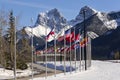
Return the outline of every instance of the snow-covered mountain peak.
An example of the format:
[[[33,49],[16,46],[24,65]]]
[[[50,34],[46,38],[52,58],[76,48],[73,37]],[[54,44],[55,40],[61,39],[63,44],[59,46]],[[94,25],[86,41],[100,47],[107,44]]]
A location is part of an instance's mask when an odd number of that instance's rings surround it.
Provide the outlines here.
[[[116,21],[117,20],[110,20],[106,17],[108,17],[108,14],[105,14],[104,12],[104,14],[100,12],[98,12],[97,15],[98,17],[104,24],[109,30],[112,29],[116,29],[118,25]]]
[[[95,12],[95,13],[98,12],[97,10],[93,9],[94,8],[87,6],[85,6],[81,8],[81,11],[83,11],[83,10]]]
[[[63,17],[61,13],[58,11],[59,10],[55,8],[49,11],[47,12],[49,13],[47,13],[50,18],[50,16],[53,17]]]
[[[86,6],[85,6],[81,8],[79,13],[76,17],[76,18],[68,22],[69,24],[73,26],[77,24],[82,22],[84,20],[84,16],[85,14],[85,19],[87,19],[93,15],[97,13],[98,13],[98,11],[90,7]],[[83,12],[84,10],[85,12],[86,13]]]
[[[46,12],[39,13],[35,24],[32,28],[30,27],[26,27],[25,29],[26,33],[30,38],[32,34],[34,34],[35,37],[39,38],[43,40],[44,40],[46,35],[50,33],[49,32],[53,29],[54,26],[55,28],[54,30],[55,34],[55,38],[60,37],[58,36],[63,36],[64,34],[64,30],[66,30],[74,26],[75,28],[76,26],[76,31],[81,29],[82,31],[84,18],[83,10],[85,10],[86,28],[88,32],[89,30],[89,34],[93,39],[99,36],[112,29],[116,29],[118,25],[119,27],[120,25],[120,12],[112,13],[105,13],[98,11],[95,10],[90,7],[86,6],[82,7],[79,13],[76,17],[77,18],[70,20],[72,21],[67,22],[67,21],[56,8]],[[47,34],[45,33],[46,31],[46,26],[47,28]],[[32,32],[33,30],[33,33]],[[44,41],[43,42],[44,44]]]
[[[57,34],[62,30],[60,29],[64,29],[62,28],[68,26],[69,28],[69,25],[68,25],[66,20],[56,8],[49,11],[45,12],[43,12],[39,13],[35,24],[33,28],[27,27],[25,29],[26,33],[30,36],[31,36],[31,31],[33,31],[33,34],[37,37],[39,37],[46,36],[45,31],[47,27],[47,35],[55,26],[55,34]]]
[[[83,10],[84,12],[85,10],[85,17],[86,19],[93,15],[94,14],[98,12],[99,11],[95,11],[97,10],[90,8],[92,7],[85,6],[83,7],[82,7],[78,15],[76,16],[76,20],[83,20],[84,16]]]
[[[38,15],[36,22],[35,26],[36,25],[37,26],[38,25],[47,26],[52,29],[54,27],[56,27],[56,32],[60,31],[61,29],[62,28],[66,26],[67,25],[67,21],[62,15],[56,8],[55,8],[51,10],[46,12],[43,12],[39,14]]]
[[[30,37],[32,34],[35,35],[37,37],[45,36],[46,35],[46,32],[47,32],[47,35],[50,32],[51,29],[47,27],[46,29],[45,26],[38,25],[38,26],[34,27],[33,28],[27,27],[25,28],[26,33],[29,35]],[[46,31],[47,30],[47,31]]]

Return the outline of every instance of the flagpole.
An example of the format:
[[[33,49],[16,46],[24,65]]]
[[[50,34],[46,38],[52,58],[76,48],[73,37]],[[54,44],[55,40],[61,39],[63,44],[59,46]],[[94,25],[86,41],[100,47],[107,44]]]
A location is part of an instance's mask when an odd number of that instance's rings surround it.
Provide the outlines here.
[[[84,27],[83,29],[84,33],[84,40],[86,37],[86,31],[85,18],[85,10],[83,10],[84,22],[83,21]],[[84,47],[84,53],[85,65],[85,70],[87,70],[87,65],[86,54],[87,56],[86,49],[86,44]]]
[[[86,45],[85,43],[86,47],[86,67],[88,68],[89,61],[88,60],[89,57],[87,56],[89,56],[88,51],[88,35],[86,33],[86,41],[85,39]]]
[[[32,80],[33,80],[33,26],[32,28],[33,24],[33,18],[31,18],[31,25],[32,23],[31,30],[32,35],[31,38],[31,43],[32,53],[31,57],[32,55],[32,61],[31,65],[32,69]]]
[[[79,66],[80,69],[78,70],[81,71],[81,48],[83,48],[81,47],[80,43],[79,44],[80,45],[79,52],[80,54],[79,57],[80,57],[80,65]],[[80,38],[79,40],[80,40],[79,42],[81,42],[81,37]],[[80,29],[79,29],[79,34],[82,34],[80,33]],[[81,36],[81,35],[80,35]]]
[[[65,27],[64,29],[64,75],[66,75],[66,50],[65,49],[66,45],[65,36],[66,38],[65,33]]]
[[[45,77],[47,80],[47,26],[44,28],[46,28],[45,31],[46,38],[45,39],[46,43],[45,44],[45,65],[46,63],[45,68]]]
[[[89,55],[90,61],[90,67],[91,65],[91,38],[89,36],[89,40],[90,44],[89,42],[89,50],[90,48],[89,52],[90,51]]]
[[[75,26],[74,28],[74,36],[75,48],[75,52],[74,50],[75,54],[74,52],[75,56],[74,55],[75,59],[75,73],[76,71],[76,67],[77,69],[76,64],[76,44],[75,40],[76,42],[75,38],[76,34],[75,36]]]
[[[87,35],[88,37],[88,41],[87,50],[88,56],[87,54],[88,59],[87,57],[88,63],[88,67],[92,66],[91,65],[91,37],[90,39],[89,35]]]
[[[83,70],[84,66],[84,54],[83,50],[83,48],[84,50],[83,45],[81,45],[81,70]],[[82,39],[83,39],[83,38],[82,37]]]
[[[72,71],[72,69],[71,58],[71,34],[70,36],[70,75]],[[70,31],[71,33],[71,28]]]
[[[82,61],[81,64],[82,62],[81,66],[83,71],[85,66],[84,57],[84,42],[81,46],[81,55],[82,53],[81,60]],[[82,40],[80,41],[84,40],[84,36],[82,36]],[[83,30],[82,33],[81,31],[82,35],[84,34]]]
[[[54,34],[54,46],[55,50],[54,48],[55,54],[55,65],[54,63],[55,69],[55,78],[56,76],[56,44],[55,33]],[[55,25],[54,27],[54,32],[55,30]]]
[[[15,25],[14,30],[15,28],[14,40],[14,80],[16,80],[16,16],[15,18]]]

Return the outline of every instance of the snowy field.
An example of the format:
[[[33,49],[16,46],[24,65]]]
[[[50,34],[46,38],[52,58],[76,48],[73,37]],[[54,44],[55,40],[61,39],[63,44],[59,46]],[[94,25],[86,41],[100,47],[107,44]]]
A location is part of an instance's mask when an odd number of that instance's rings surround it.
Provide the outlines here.
[[[14,77],[13,72],[12,70],[6,70],[2,68],[0,68],[0,80],[12,79]],[[26,76],[31,75],[31,70],[29,69],[25,70],[17,70],[17,74],[16,75],[17,77],[21,77],[22,75],[22,77]]]
[[[92,66],[89,70],[80,72],[75,72],[77,73],[73,72],[72,73],[71,75],[69,72],[65,75],[62,73],[57,75],[56,77],[52,76],[47,77],[47,80],[120,80],[120,63],[115,63],[117,62],[115,61],[116,62],[112,61],[92,61]],[[45,78],[34,78],[34,80],[45,80]],[[120,61],[117,61],[118,62],[120,62]]]
[[[53,74],[53,76],[49,76],[48,75],[47,80],[120,80],[120,61],[92,61],[92,67],[90,68],[86,71],[79,72],[79,69],[77,72],[73,71],[70,75],[70,72],[67,72],[65,76],[64,73],[57,74],[55,78]],[[5,70],[2,68],[0,68],[0,80],[5,79],[13,78],[13,71],[9,70]],[[17,76],[26,76],[31,74],[31,73],[30,69],[22,71],[18,71],[16,72],[20,72],[22,73],[18,73]],[[45,77],[41,77],[39,78],[34,78],[34,80],[46,80]],[[60,66],[60,63],[57,63],[57,66]],[[72,61],[73,65],[71,66],[74,66],[74,61],[73,63]]]

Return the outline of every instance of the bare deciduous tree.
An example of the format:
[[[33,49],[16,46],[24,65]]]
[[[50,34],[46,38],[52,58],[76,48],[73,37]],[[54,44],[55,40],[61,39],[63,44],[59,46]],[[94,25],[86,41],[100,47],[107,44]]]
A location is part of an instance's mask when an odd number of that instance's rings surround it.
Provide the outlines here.
[[[3,36],[5,31],[5,27],[7,26],[8,16],[7,12],[3,9],[0,9],[0,62],[4,67],[5,63],[5,59],[3,58],[5,58],[4,53],[4,47],[5,49],[4,44],[4,40]]]

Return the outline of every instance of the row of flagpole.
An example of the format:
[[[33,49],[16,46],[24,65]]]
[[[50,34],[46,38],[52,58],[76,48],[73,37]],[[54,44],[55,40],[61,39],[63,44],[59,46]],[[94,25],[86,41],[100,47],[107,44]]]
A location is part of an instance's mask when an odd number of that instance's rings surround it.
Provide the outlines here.
[[[32,59],[31,65],[32,69],[31,67],[32,71],[32,80],[33,78],[33,73],[34,75],[33,70],[33,30],[31,27],[32,33],[31,44],[32,52],[32,56],[31,60]],[[55,51],[54,49],[55,53],[55,77],[56,75],[56,40],[54,36],[54,45],[55,49],[54,47]],[[64,74],[66,74],[66,52],[64,49]],[[14,65],[15,69],[14,74],[14,79],[16,80],[16,45],[15,48],[15,56],[14,54],[15,58],[14,57],[15,61],[15,67]],[[70,49],[70,74],[72,71],[72,65],[71,60],[72,62],[71,55],[71,47]],[[45,57],[46,69],[46,76],[45,76],[47,79],[47,51],[46,52],[45,55],[46,53]],[[79,53],[80,51],[80,69],[81,71],[81,49],[82,49],[83,52],[84,50],[83,49],[85,48],[81,48],[80,49]],[[74,58],[75,62],[75,70],[76,72],[76,47],[75,49],[75,54],[74,52],[75,56],[74,55],[75,58],[75,60]],[[66,47],[66,43],[65,36],[64,34],[64,47]],[[84,57],[84,53],[82,52],[82,60],[85,60],[83,59]],[[46,42],[46,47],[45,45],[46,50],[47,50],[47,41]],[[46,28],[46,36],[47,34],[47,26]],[[15,38],[15,46],[16,44],[16,36]],[[75,34],[75,27],[74,29],[74,36]],[[70,40],[70,47],[71,45],[71,38]],[[15,37],[16,35],[16,30],[15,32]],[[79,33],[80,35],[80,30]],[[75,35],[74,38],[75,40]],[[31,20],[31,22],[32,22],[32,21]],[[16,28],[15,27],[15,29],[16,29]],[[65,29],[64,30],[65,32]],[[76,43],[75,42],[75,44],[76,44]],[[82,61],[82,62],[83,62],[84,61]]]
[[[80,70],[79,68],[80,72],[82,67],[83,69],[83,66],[80,66],[83,64],[83,60],[85,60],[85,64],[84,65],[86,71],[87,69],[87,61],[86,54],[87,56],[86,50],[86,46],[88,45],[85,45],[83,49],[80,45],[79,52],[80,55],[79,56],[80,60],[79,58],[80,64],[79,66]],[[33,68],[33,54],[34,56],[33,51],[33,29],[31,26],[31,34],[32,32],[31,37],[31,50],[32,48],[31,52],[32,50],[31,58],[32,56],[31,61],[31,66],[32,76],[32,80],[33,80],[33,73],[34,75]],[[14,37],[15,40],[14,45],[15,43],[14,53],[15,51],[14,56],[14,80],[16,80],[16,24],[15,26],[15,36],[14,34],[15,39]],[[54,33],[54,54],[55,60],[54,64],[55,68],[54,66],[55,69],[55,72],[54,73],[56,77],[56,38]],[[64,74],[66,74],[66,52],[64,49]],[[71,48],[70,49],[70,54],[69,52],[70,56],[69,54],[70,60],[70,73],[72,73],[72,60],[71,56],[72,58]],[[44,67],[46,68],[45,75],[46,73],[45,78],[47,78],[47,51],[46,51],[45,56],[45,62],[46,66]],[[76,61],[77,61],[76,56],[76,49],[75,47],[74,53],[75,67],[75,73],[76,71],[77,66]],[[66,43],[65,36],[66,38],[65,33],[65,27],[64,29],[64,48],[66,47]],[[45,43],[45,50],[48,50],[47,49],[47,40],[45,39],[46,40]],[[86,33],[85,29],[84,30],[84,40],[86,37]],[[45,31],[46,37],[47,35],[47,26]],[[74,40],[75,38],[75,26],[74,28]],[[33,20],[31,17],[31,22],[33,26]],[[81,31],[82,30],[79,30],[79,34],[82,34]],[[70,46],[71,46],[71,42],[72,42],[70,37]],[[85,22],[84,20],[84,28],[85,28]],[[16,23],[16,17],[15,19],[15,25]],[[84,18],[85,20],[85,15],[84,14]],[[56,29],[55,26],[54,29]]]
[[[31,29],[31,32],[32,32],[32,38],[31,38],[31,48],[32,48],[32,62],[31,62],[31,67],[32,67],[32,79],[33,79],[33,56],[34,54],[33,54],[33,29]],[[55,63],[55,72],[54,72],[56,77],[56,40],[54,35],[54,46],[55,48],[54,48],[54,51],[55,51],[55,62],[54,63]],[[73,60],[71,59],[71,48],[70,48],[70,74],[72,72],[72,62],[71,61]],[[65,64],[65,60],[66,60],[66,51],[64,51],[64,73],[66,72],[66,68],[65,68],[66,64]],[[47,78],[47,51],[46,51],[46,55],[45,55],[45,62],[46,62],[46,78]],[[75,48],[75,71],[76,71],[76,48]],[[64,36],[64,48],[66,46],[66,40],[65,40],[65,36]],[[46,41],[46,44],[45,47],[46,49],[45,50],[47,50],[47,41]],[[46,33],[45,34],[47,35],[47,27],[46,27]],[[71,38],[70,38],[70,46],[71,46]],[[33,23],[33,20],[31,19],[31,23]],[[75,31],[74,31],[74,35],[75,35]],[[81,56],[80,56],[80,60],[81,60]],[[75,39],[75,36],[74,36],[74,39]],[[80,53],[81,53],[81,50],[80,50]],[[54,29],[56,28],[54,27]],[[80,63],[82,62],[80,61]],[[74,29],[75,30],[75,28]],[[65,29],[64,29],[65,30]],[[83,51],[83,50],[82,50]],[[81,54],[80,54],[81,55]]]
[[[55,53],[54,54],[55,54],[54,58],[55,57],[55,62],[54,62],[54,65],[55,65],[54,69],[55,68],[55,76],[56,76],[56,39],[55,39],[55,36],[54,36],[54,51]],[[66,60],[66,51],[64,50],[64,75],[66,71],[66,67],[65,66],[66,66],[65,61]],[[71,58],[71,48],[70,48],[70,55],[69,56],[70,56],[70,74],[72,72],[72,63],[71,62],[72,61],[72,58]],[[76,70],[76,48],[75,48],[75,56],[74,57],[75,57],[75,70]],[[66,46],[65,34],[64,34],[64,49]],[[47,57],[46,57],[46,74],[47,74]],[[81,64],[81,49],[80,49],[80,64]],[[82,55],[82,58],[84,58],[84,55],[83,55],[84,53],[83,52],[84,50],[82,50],[82,53],[83,53]],[[47,41],[46,41],[46,50],[47,50]],[[70,38],[70,46],[71,46],[71,38]],[[75,35],[75,28],[74,28],[74,35]],[[47,56],[47,52],[46,52],[46,56]],[[75,36],[74,36],[74,39],[75,39]],[[55,30],[55,27],[54,27]],[[47,31],[47,29],[46,30]],[[64,30],[65,31],[65,29]],[[70,29],[71,30],[71,29]],[[65,33],[65,32],[64,32]],[[47,34],[46,34],[47,35]],[[54,35],[55,35],[55,34]],[[83,48],[82,48],[83,49]],[[46,76],[47,77],[47,76]]]
[[[86,60],[87,62],[85,50],[87,49],[83,48],[80,46],[79,53],[80,57],[79,55],[80,60],[79,58],[80,63],[79,67],[80,69],[79,70],[81,71],[81,66],[83,62],[83,61],[85,57],[85,66],[84,66],[86,71],[87,68],[87,64],[86,66],[87,63]],[[31,28],[31,34],[32,32],[31,36],[32,34],[31,41],[32,54],[31,57],[32,55],[31,62],[31,66],[32,76],[32,80],[33,80],[33,73],[34,75],[33,68],[33,55],[34,57],[33,48],[33,28]],[[14,51],[15,49],[14,60],[14,80],[16,80],[16,26],[15,28],[15,47]],[[55,63],[55,73],[54,71],[56,77],[56,38],[54,35],[54,53],[55,51],[54,55],[55,59],[54,65]],[[64,49],[64,74],[66,74],[66,52]],[[70,74],[72,71],[72,62],[71,64],[72,61],[72,57],[71,59],[72,54],[71,51],[71,47],[70,49],[70,56],[69,54],[70,58]],[[45,61],[46,67],[45,65],[46,70],[45,75],[46,73],[45,78],[47,78],[47,51],[46,51],[45,55]],[[76,60],[76,49],[75,47],[74,53],[75,67],[75,73],[76,71],[77,66],[76,62],[77,58]],[[65,33],[65,27],[64,29],[64,48],[66,47],[66,43],[65,36],[66,38]],[[45,51],[46,49],[47,50],[47,40],[45,43]],[[47,36],[47,25],[46,27],[45,33]],[[33,26],[33,19],[31,19],[31,22]],[[75,26],[74,28],[74,36],[75,34]],[[71,45],[71,37],[70,39],[70,47]],[[81,34],[81,31],[79,31],[79,34]],[[85,34],[84,35],[84,38],[86,38]],[[84,33],[87,33],[85,31],[84,31]],[[55,26],[54,29],[56,29]],[[84,25],[85,27],[85,22]],[[75,35],[74,38],[75,40]],[[16,18],[15,19],[16,21]]]
[[[31,41],[32,55],[32,59],[31,57],[32,61],[31,64],[32,76],[32,80],[33,78],[33,73],[34,75],[33,70],[33,54],[34,56],[33,49],[33,28],[31,28],[32,38],[31,36]],[[14,60],[15,58],[14,67],[14,79],[16,80],[16,27],[15,29],[15,52],[14,57],[15,55]],[[84,54],[84,48],[82,48],[80,47],[79,51],[80,49],[79,53],[80,51],[80,57],[79,55],[80,59],[80,67],[79,65],[81,71],[81,60],[85,60],[83,59],[86,57],[83,57],[87,55]],[[55,59],[55,64],[54,62],[55,66],[55,73],[54,71],[56,77],[56,40],[54,35],[54,45],[55,57],[54,55]],[[66,51],[64,50],[64,74],[66,74]],[[72,71],[72,63],[71,62],[72,60],[71,55],[72,57],[71,52],[71,47],[70,50],[70,56],[69,54],[70,60],[70,74]],[[45,76],[47,79],[47,51],[46,51],[45,55],[46,53],[45,57],[46,69],[46,76]],[[75,47],[74,53],[75,67],[75,73],[76,71],[76,49]],[[66,47],[65,33],[65,27],[64,30],[64,49]],[[45,46],[45,50],[47,50],[47,41],[46,40]],[[47,35],[47,28],[46,26],[46,30],[45,34]],[[33,21],[31,18],[31,22],[33,26]],[[84,65],[86,71],[86,60],[85,62],[85,67]],[[74,28],[74,36],[75,34],[75,26]],[[70,47],[71,45],[71,37],[70,39]],[[79,33],[80,35],[80,30]],[[74,38],[75,40],[75,35]],[[81,53],[82,50],[82,55]],[[54,28],[55,30],[55,27]],[[84,37],[85,39],[85,36]],[[82,59],[81,58],[82,56]]]

